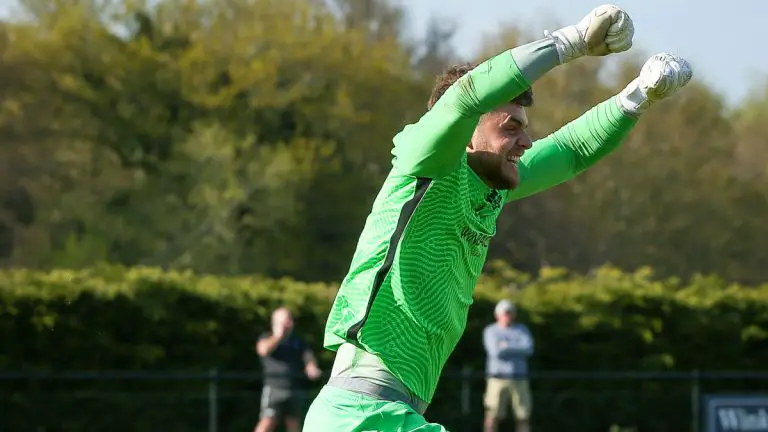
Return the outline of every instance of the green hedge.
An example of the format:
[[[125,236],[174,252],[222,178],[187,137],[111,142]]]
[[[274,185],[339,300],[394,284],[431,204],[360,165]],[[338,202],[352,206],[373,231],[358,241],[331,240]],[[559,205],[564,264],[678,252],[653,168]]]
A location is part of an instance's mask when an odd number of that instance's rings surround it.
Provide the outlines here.
[[[82,271],[55,270],[49,273],[15,270],[0,273],[0,313],[9,318],[0,321],[0,332],[8,337],[0,355],[0,368],[10,370],[176,369],[206,370],[213,367],[229,369],[250,369],[254,367],[254,341],[257,334],[268,328],[269,314],[277,305],[286,305],[297,312],[299,330],[316,344],[322,339],[316,329],[333,299],[334,288],[328,285],[299,283],[289,280],[268,280],[256,277],[228,278],[195,275],[188,272],[166,272],[152,268],[125,269],[118,267],[103,267]]]
[[[58,270],[45,273],[23,270],[0,271],[0,371],[118,370],[258,370],[259,363],[253,349],[256,335],[268,328],[269,312],[279,305],[287,305],[297,313],[297,329],[319,350],[325,316],[335,294],[336,286],[252,277],[216,277],[146,268],[99,267],[81,271]],[[466,334],[450,361],[428,417],[458,429],[468,420],[475,425],[480,421],[482,381],[472,383],[472,417],[459,416],[459,383],[448,376],[465,366],[481,372],[485,359],[479,334],[492,319],[493,304],[499,297],[510,296],[520,305],[520,319],[529,324],[537,345],[532,370],[627,371],[760,370],[768,363],[768,286],[742,287],[704,276],[685,283],[674,280],[655,280],[647,269],[629,274],[606,267],[586,276],[550,269],[532,279],[495,263],[479,283]],[[0,425],[1,430],[74,430],[108,421],[112,430],[153,430],[151,425],[163,424],[166,431],[199,429],[206,421],[205,383],[46,383],[24,384],[5,381],[1,405],[15,407]],[[615,423],[640,426],[640,430],[686,430],[690,405],[689,383],[657,382],[535,380],[536,426],[545,430],[605,430]],[[221,430],[249,429],[258,416],[258,383],[226,384]],[[704,389],[748,389],[756,383],[703,383]],[[82,392],[116,390],[135,392],[106,400]],[[41,417],[39,408],[45,402],[51,412]],[[320,357],[327,369],[332,357],[326,353]],[[63,390],[80,394],[77,404]]]

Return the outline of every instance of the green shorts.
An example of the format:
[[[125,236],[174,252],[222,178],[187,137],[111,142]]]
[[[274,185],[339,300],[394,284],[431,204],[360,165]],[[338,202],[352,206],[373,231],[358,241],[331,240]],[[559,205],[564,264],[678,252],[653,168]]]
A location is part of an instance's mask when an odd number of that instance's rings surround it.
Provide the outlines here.
[[[303,423],[303,432],[407,432],[411,431],[428,432],[448,432],[444,427],[433,423],[428,423],[424,417],[416,412],[405,403],[384,401],[353,392],[334,387],[325,386],[313,402]]]

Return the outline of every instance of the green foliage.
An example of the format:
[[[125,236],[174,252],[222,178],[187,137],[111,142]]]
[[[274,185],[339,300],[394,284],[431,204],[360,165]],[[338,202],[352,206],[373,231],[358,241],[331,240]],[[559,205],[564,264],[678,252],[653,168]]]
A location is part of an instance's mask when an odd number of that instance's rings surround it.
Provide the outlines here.
[[[254,367],[253,338],[266,324],[269,309],[285,303],[299,311],[299,328],[319,347],[320,329],[334,292],[333,282],[343,277],[373,198],[389,168],[392,136],[423,113],[434,75],[455,59],[450,46],[453,24],[434,20],[423,36],[405,37],[406,9],[389,0],[232,0],[226,1],[20,0],[23,16],[0,23],[0,267],[17,269],[0,273],[0,334],[4,336],[0,359],[2,369],[199,369],[211,366],[245,370]],[[526,273],[492,262],[477,289],[477,302],[470,315],[468,335],[480,334],[495,300],[505,294],[517,299],[538,340],[537,369],[639,369],[643,370],[750,369],[764,365],[766,340],[766,262],[768,156],[763,137],[768,136],[768,87],[759,87],[732,113],[707,86],[697,82],[645,115],[622,148],[573,181],[510,206],[502,215],[489,255]],[[583,59],[550,72],[534,85],[536,104],[530,111],[534,139],[548,134],[622,88],[636,73],[645,56],[637,48],[618,57],[613,69],[600,59]],[[533,38],[514,23],[489,36],[476,61]],[[482,368],[480,339],[469,336],[462,340],[448,368]],[[587,422],[597,408],[575,404],[569,412],[596,430],[611,427]],[[436,401],[435,417],[447,416],[453,401]],[[541,383],[537,395],[553,394],[557,386]],[[650,383],[641,390],[652,396],[661,392]],[[589,384],[573,383],[576,398]],[[751,285],[731,285],[717,278]]]
[[[469,334],[479,331],[482,322],[492,315],[492,303],[506,292],[520,304],[522,320],[530,325],[537,341],[536,367],[545,370],[654,370],[735,369],[758,370],[768,352],[757,353],[764,349],[768,324],[768,285],[749,287],[727,283],[716,277],[697,276],[684,285],[677,279],[657,279],[649,268],[628,274],[611,267],[600,268],[585,276],[558,269],[544,269],[536,279],[530,280],[497,264],[498,270],[485,277],[478,290],[478,303],[471,311],[471,322],[479,326],[468,330]],[[481,349],[480,341],[473,338],[464,338],[461,351],[469,353]],[[497,289],[499,285],[506,288],[503,292]]]
[[[256,277],[222,278],[195,275],[190,272],[165,272],[155,268],[129,269],[105,266],[81,271],[58,270],[44,274],[20,269],[2,273],[0,281],[4,332],[13,343],[4,346],[0,366],[5,369],[163,369],[195,369],[220,366],[235,369],[250,369],[253,365],[253,343],[257,334],[267,328],[271,311],[279,305],[291,307],[300,317],[299,330],[310,334],[316,347],[320,336],[314,331],[328,309],[334,290],[329,285],[301,283],[287,279],[271,280]]]
[[[441,20],[432,21],[422,36],[406,33],[407,9],[389,0],[235,0],[229,1],[21,0],[23,15],[0,26],[0,161],[0,265],[39,268],[83,268],[102,262],[190,269],[199,272],[234,275],[259,273],[274,277],[332,281],[342,278],[375,194],[390,166],[391,138],[405,125],[423,114],[434,75],[455,59],[450,44],[454,24]],[[763,143],[767,103],[764,91],[757,91],[736,110],[727,113],[719,97],[697,81],[673,100],[663,102],[645,115],[622,148],[573,181],[509,206],[502,215],[490,254],[532,274],[547,266],[560,266],[583,272],[608,263],[630,271],[642,265],[652,266],[660,275],[686,277],[699,273],[714,273],[731,280],[757,284],[768,279],[762,240],[766,231],[768,154]],[[551,71],[534,85],[536,103],[530,110],[532,136],[542,137],[621,89],[636,73],[645,56],[638,46],[612,64],[591,57]],[[538,36],[514,23],[487,37],[476,62]]]
[[[768,156],[764,143],[768,99],[764,90],[757,93],[734,113],[727,113],[720,98],[697,80],[674,98],[658,104],[644,115],[621,148],[575,179],[551,190],[509,206],[502,215],[490,255],[533,273],[546,266],[560,266],[583,272],[608,263],[630,271],[647,264],[664,276],[688,277],[697,273],[715,273],[727,278],[753,284],[765,281],[768,277],[760,261],[765,259],[765,248],[759,245],[766,229]],[[607,62],[591,59],[551,71],[534,84],[535,103],[529,114],[534,138],[544,136],[621,89],[633,78],[647,57],[636,47],[609,69]],[[513,28],[500,31],[492,44],[478,59],[533,38]]]
[[[4,340],[0,354],[0,368],[7,370],[208,370],[255,370],[259,364],[253,348],[256,336],[268,328],[269,315],[276,306],[286,305],[297,314],[297,330],[308,339],[317,352],[321,351],[323,324],[336,291],[334,284],[297,282],[291,279],[270,279],[258,277],[217,277],[182,271],[104,266],[75,271],[63,270],[44,272],[13,270],[0,272],[0,331]],[[445,377],[465,367],[482,372],[484,359],[480,333],[491,322],[494,303],[503,296],[514,299],[520,307],[519,319],[529,325],[535,337],[536,351],[531,364],[533,371],[581,370],[624,371],[760,370],[768,356],[768,285],[750,287],[730,284],[716,277],[696,277],[686,284],[674,279],[656,279],[649,269],[627,274],[607,266],[584,276],[557,269],[546,269],[535,277],[516,272],[496,262],[478,286],[466,333],[446,367]],[[538,421],[553,427],[557,418],[580,418],[585,431],[600,420],[651,422],[648,412],[661,409],[657,399],[665,397],[674,385],[642,382],[635,391],[649,401],[623,405],[607,416],[598,396],[622,389],[619,384],[570,381],[534,381]],[[444,377],[429,415],[432,420],[459,425],[461,420],[452,415],[460,389],[458,382]],[[591,396],[580,397],[578,408],[558,407],[553,395],[582,391]],[[656,420],[667,426],[688,421],[684,411]],[[165,385],[165,392],[190,387],[190,382]],[[319,358],[327,371],[332,356],[324,350]],[[170,409],[168,423],[178,422],[177,412]],[[95,384],[100,390],[110,389],[110,383]],[[125,389],[128,384],[117,382],[115,388]],[[682,403],[689,399],[683,391]],[[559,415],[546,415],[551,409]]]
[[[32,196],[36,219],[21,224],[14,213],[0,215],[17,241],[6,247],[5,264],[12,265],[77,268],[100,262],[173,266],[207,272],[291,275],[308,280],[337,279],[354,245],[356,232],[336,227],[360,225],[388,163],[392,132],[413,116],[426,91],[420,76],[410,73],[411,53],[396,37],[402,19],[400,8],[357,7],[355,1],[342,8],[350,19],[337,16],[320,2],[270,0],[215,2],[156,1],[151,9],[132,2],[47,2],[43,0],[25,3],[32,20],[8,23],[3,51],[9,82],[0,115],[1,157],[14,161],[0,194],[10,195],[19,189]],[[377,34],[366,33],[366,23],[376,23]],[[380,92],[381,83],[389,83],[388,91]]]

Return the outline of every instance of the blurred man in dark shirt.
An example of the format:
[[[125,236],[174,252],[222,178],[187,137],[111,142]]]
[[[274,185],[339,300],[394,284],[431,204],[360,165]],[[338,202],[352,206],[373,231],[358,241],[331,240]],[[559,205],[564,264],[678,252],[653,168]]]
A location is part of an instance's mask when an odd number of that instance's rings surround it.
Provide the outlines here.
[[[290,432],[299,432],[301,428],[301,420],[304,414],[305,390],[305,376],[312,380],[320,379],[321,373],[309,344],[293,333],[293,318],[288,308],[279,308],[272,313],[272,331],[261,335],[256,345],[256,351],[262,359],[265,378],[261,401],[261,418],[254,432],[273,432],[281,419],[285,422],[286,430]]]

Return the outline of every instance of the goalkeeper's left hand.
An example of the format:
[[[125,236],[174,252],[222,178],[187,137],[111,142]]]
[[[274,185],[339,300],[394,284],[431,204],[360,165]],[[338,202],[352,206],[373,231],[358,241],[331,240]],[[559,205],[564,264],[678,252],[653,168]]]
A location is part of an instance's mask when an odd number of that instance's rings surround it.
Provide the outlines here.
[[[637,78],[630,82],[618,96],[618,101],[622,109],[629,114],[638,115],[646,111],[653,103],[671,96],[688,83],[694,74],[689,63],[681,57],[666,53],[660,53],[654,55],[645,62]]]

